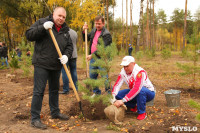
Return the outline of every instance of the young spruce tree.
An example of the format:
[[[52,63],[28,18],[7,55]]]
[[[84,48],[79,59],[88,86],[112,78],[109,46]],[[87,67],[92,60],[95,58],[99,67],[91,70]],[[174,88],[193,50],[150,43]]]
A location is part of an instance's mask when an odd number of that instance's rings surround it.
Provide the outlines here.
[[[104,93],[101,95],[96,95],[95,97],[91,98],[92,93],[93,94],[92,90],[93,92],[92,88],[97,87],[99,87],[99,89],[105,90],[105,84],[104,84],[107,79],[106,77],[102,76],[103,75],[108,75],[108,83],[106,84],[107,88],[109,85],[112,90],[110,83],[110,73],[111,67],[115,67],[112,65],[112,61],[115,56],[116,56],[117,52],[117,48],[115,43],[113,43],[109,46],[105,47],[104,44],[103,39],[101,38],[99,39],[100,45],[97,45],[97,49],[98,49],[97,53],[101,58],[96,57],[93,53],[92,58],[96,59],[95,60],[95,64],[94,62],[93,66],[97,66],[101,68],[102,69],[97,69],[96,71],[92,71],[97,73],[100,75],[97,80],[92,79],[88,78],[83,81],[84,85],[83,85],[79,83],[79,90],[84,94],[82,98],[89,101],[92,104],[97,103],[102,100],[103,104],[107,105],[109,104],[109,100],[111,97],[112,96],[107,94],[109,93]],[[89,85],[89,89],[88,87]]]

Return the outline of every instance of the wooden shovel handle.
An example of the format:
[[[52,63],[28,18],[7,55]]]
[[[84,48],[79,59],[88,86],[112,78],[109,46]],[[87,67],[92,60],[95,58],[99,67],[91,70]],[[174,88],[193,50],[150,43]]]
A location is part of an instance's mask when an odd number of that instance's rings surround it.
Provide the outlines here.
[[[88,53],[88,49],[87,46],[88,48],[87,41],[88,43],[87,38],[88,38],[87,35],[87,29],[85,29],[85,50],[86,64],[86,77],[89,77],[89,65],[87,59]],[[87,22],[84,23],[87,24]]]

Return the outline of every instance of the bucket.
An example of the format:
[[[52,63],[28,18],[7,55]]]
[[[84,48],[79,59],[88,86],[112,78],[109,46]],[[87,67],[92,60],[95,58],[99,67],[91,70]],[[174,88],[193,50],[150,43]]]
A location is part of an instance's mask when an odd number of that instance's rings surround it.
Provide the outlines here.
[[[167,103],[167,106],[170,107],[179,107],[180,105],[180,95],[181,91],[177,90],[171,90],[173,89],[166,91],[164,92]]]

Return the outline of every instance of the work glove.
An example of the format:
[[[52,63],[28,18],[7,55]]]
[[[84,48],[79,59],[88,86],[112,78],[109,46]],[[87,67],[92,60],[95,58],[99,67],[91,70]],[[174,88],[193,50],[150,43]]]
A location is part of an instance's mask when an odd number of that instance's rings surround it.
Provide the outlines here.
[[[110,103],[113,104],[116,100],[115,95],[111,95],[114,97],[111,99],[110,98]]]
[[[52,21],[48,21],[43,24],[43,25],[46,30],[51,29],[52,29],[54,23]]]
[[[61,64],[66,64],[68,61],[68,57],[66,55],[62,55],[62,57],[60,59],[59,57]]]

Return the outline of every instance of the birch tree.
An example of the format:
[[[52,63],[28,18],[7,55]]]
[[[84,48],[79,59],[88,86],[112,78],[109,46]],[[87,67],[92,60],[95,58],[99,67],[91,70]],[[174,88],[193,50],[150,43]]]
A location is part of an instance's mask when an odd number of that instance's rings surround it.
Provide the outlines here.
[[[135,52],[138,52],[139,51],[140,41],[142,27],[143,21],[143,1],[145,0],[141,0],[140,3],[140,15],[138,27],[137,36],[137,41],[136,48]]]

